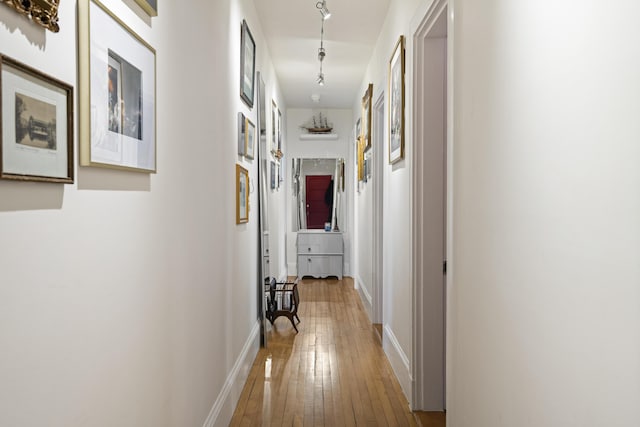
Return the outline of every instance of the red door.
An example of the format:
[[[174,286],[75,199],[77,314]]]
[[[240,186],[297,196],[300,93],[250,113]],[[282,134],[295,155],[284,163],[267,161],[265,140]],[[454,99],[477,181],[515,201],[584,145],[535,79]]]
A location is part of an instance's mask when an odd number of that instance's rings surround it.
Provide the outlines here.
[[[330,175],[308,175],[306,178],[306,216],[308,229],[323,229],[325,222],[331,222],[331,214],[333,199],[333,183]]]

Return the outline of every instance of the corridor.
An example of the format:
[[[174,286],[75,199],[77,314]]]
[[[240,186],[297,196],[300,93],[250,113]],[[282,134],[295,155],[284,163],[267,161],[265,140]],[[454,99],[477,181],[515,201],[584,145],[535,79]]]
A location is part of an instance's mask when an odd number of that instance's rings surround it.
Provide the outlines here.
[[[297,335],[286,317],[277,319],[269,337],[268,347],[260,350],[244,387],[230,426],[352,426],[359,425],[382,426],[411,426],[440,427],[445,425],[444,414],[438,413],[413,415],[380,345],[380,340],[370,323],[351,278],[342,280],[326,280],[304,279],[299,285],[301,304],[298,313],[301,321]]]

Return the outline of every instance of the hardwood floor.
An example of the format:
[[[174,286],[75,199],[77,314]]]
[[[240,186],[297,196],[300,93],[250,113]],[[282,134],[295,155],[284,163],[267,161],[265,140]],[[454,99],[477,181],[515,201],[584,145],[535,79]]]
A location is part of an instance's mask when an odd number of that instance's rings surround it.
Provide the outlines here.
[[[298,313],[301,321],[297,335],[287,318],[278,318],[268,335],[268,347],[259,351],[240,398],[230,426],[410,426],[441,427],[445,425],[444,414],[421,413],[420,419],[412,413],[380,345],[380,341],[365,312],[350,278],[339,280],[302,280],[299,285],[301,303]]]

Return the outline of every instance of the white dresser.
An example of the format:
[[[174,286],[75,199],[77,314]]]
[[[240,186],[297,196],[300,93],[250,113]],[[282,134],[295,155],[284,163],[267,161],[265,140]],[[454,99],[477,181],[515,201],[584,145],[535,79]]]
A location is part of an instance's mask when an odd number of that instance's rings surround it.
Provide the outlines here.
[[[342,280],[343,274],[343,257],[344,251],[343,236],[341,232],[327,232],[323,230],[299,230],[297,236],[297,269],[298,277],[309,276],[320,278],[325,278],[329,276],[335,276]]]

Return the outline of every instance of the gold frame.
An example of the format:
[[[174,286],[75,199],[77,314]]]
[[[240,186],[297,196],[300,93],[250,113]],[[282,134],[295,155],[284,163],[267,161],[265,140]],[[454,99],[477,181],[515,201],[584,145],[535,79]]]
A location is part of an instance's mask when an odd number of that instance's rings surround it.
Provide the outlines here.
[[[18,0],[0,0],[1,2],[14,9],[18,12],[28,17],[39,25],[55,33],[59,32],[58,17],[58,9],[60,0],[34,0],[30,1]]]
[[[30,118],[28,127],[30,138],[42,139],[43,134],[49,139],[53,133],[56,137],[56,147],[48,150],[54,150],[56,155],[60,152],[66,151],[66,176],[62,177],[30,174],[26,173],[5,172],[4,157],[8,155],[4,151],[4,124],[3,116],[4,112],[0,103],[0,178],[23,181],[35,181],[55,183],[74,183],[74,91],[72,86],[38,71],[30,67],[4,55],[0,55],[0,98],[4,98],[3,90],[5,83],[2,78],[2,73],[5,65],[32,79],[32,83],[50,91],[58,91],[66,97],[66,103],[63,104],[66,111],[66,147],[62,146],[58,148],[58,140],[55,122],[36,124],[32,127]],[[35,123],[43,118],[36,115]],[[31,137],[32,131],[39,136]],[[47,173],[41,170],[42,173]]]
[[[388,119],[389,137],[388,141],[389,147],[389,165],[404,159],[405,149],[405,39],[402,34],[396,44],[389,62],[389,115]],[[400,87],[399,102],[399,119],[398,128],[396,132],[399,134],[399,147],[392,151],[392,139],[394,131],[393,123],[394,103],[394,83],[399,83]],[[394,82],[393,70],[395,66],[400,66],[400,82]]]
[[[248,223],[249,219],[249,184],[249,171],[236,163],[236,224]],[[246,208],[246,216],[241,216],[241,201],[243,196]],[[245,178],[244,195],[242,195],[241,178],[243,175]]]
[[[369,150],[372,146],[371,130],[372,126],[371,119],[372,121],[372,106],[373,88],[373,84],[370,83],[362,99],[362,117],[361,136],[365,143],[365,151]]]
[[[158,15],[158,13],[157,8],[155,8],[146,0],[135,0],[135,1],[149,16],[154,17]]]
[[[78,117],[79,125],[78,134],[80,150],[80,165],[148,173],[157,173],[157,153],[156,86],[156,50],[143,39],[112,12],[98,0],[78,0],[78,89]],[[153,77],[152,81],[153,101],[153,113],[146,115],[147,119],[146,125],[153,130],[153,140],[144,142],[153,145],[153,165],[147,168],[139,164],[131,166],[122,161],[120,164],[102,159],[93,160],[92,149],[92,128],[91,115],[93,110],[91,87],[92,83],[91,72],[92,57],[91,50],[91,19],[90,15],[91,3],[95,4],[99,10],[114,21],[119,30],[130,36],[132,42],[130,46],[139,43],[140,48],[147,50],[152,57],[152,70],[147,70]],[[121,45],[115,47],[124,49]]]

